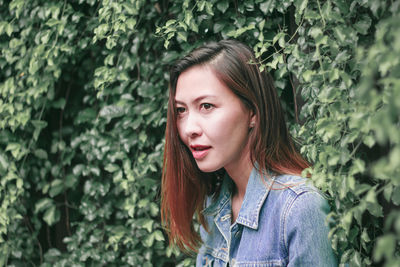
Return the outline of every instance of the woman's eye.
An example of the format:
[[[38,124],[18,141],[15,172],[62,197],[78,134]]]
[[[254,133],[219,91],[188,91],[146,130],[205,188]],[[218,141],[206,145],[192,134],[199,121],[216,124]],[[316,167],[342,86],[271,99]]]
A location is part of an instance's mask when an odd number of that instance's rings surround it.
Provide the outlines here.
[[[206,110],[210,110],[213,106],[212,104],[207,103],[203,103],[202,105],[201,103],[201,108]]]
[[[176,111],[178,115],[184,113],[185,112],[185,108],[181,107],[177,107],[176,110]]]

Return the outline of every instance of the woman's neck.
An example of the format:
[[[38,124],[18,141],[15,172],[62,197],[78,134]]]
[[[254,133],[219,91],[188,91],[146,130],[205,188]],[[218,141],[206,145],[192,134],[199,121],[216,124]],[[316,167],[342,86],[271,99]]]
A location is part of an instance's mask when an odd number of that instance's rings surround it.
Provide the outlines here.
[[[234,164],[231,164],[231,166],[226,166],[225,169],[226,171],[233,181],[235,185],[235,189],[236,189],[233,194],[236,197],[243,200],[246,190],[247,185],[253,166],[250,159],[250,153],[248,152],[243,155],[243,157]]]

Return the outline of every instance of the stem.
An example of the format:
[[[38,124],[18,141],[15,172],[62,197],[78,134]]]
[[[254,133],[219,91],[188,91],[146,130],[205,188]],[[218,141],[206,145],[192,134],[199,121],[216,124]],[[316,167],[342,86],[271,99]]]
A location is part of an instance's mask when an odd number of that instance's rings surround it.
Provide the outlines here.
[[[300,23],[293,34],[290,38],[287,43],[290,43],[296,35],[303,22],[304,18],[302,16],[302,19]],[[270,58],[275,54],[280,52],[285,49],[283,48],[281,48],[278,50],[277,51],[266,58],[260,61],[259,63],[263,63],[263,62],[268,60]],[[272,40],[271,41],[272,43]]]
[[[71,84],[69,82],[67,89],[67,91],[65,97],[65,104],[60,113],[59,124],[59,141],[62,141],[62,135],[63,121],[63,117],[64,111],[68,101],[70,93],[71,88]],[[71,233],[69,221],[69,213],[68,202],[67,198],[66,189],[64,189],[64,199],[66,216],[66,222],[65,222],[68,235],[71,236]],[[63,167],[63,183],[65,186],[65,170]],[[61,153],[59,153],[59,157],[61,157]]]
[[[37,244],[39,248],[40,264],[44,263],[43,262],[43,250],[41,245],[40,242],[36,236],[36,238]],[[27,226],[32,235],[33,235],[33,231],[34,232],[29,220],[29,219],[25,214],[24,219],[25,225]]]
[[[70,222],[69,208],[67,196],[66,191],[65,189],[64,194],[65,211],[66,213],[66,222],[65,222],[68,235],[70,236],[72,235],[70,227],[70,223],[69,220]]]
[[[299,124],[298,110],[297,99],[297,94],[296,90],[297,91],[292,79],[292,76],[293,75],[289,74],[289,78],[292,88],[293,95],[294,101],[295,117],[296,123]]]
[[[52,246],[50,238],[50,228],[47,224],[46,227],[46,235],[48,244],[51,249]]]
[[[48,98],[46,97],[44,102],[40,113],[38,121],[39,120],[41,120],[45,106],[46,106],[47,100]],[[29,153],[27,153],[24,157],[23,162],[22,160],[21,168],[19,170],[19,174],[20,178],[22,176],[21,173],[22,168],[23,170],[24,164]],[[33,143],[33,136],[30,140],[28,147],[28,152],[29,152],[31,147]]]
[[[316,49],[317,50],[319,55],[318,57],[318,61],[320,65],[321,71],[322,69],[322,74],[324,83],[326,83],[325,72],[325,71],[323,67],[321,56],[323,56],[320,53],[319,47],[317,44]]]
[[[320,4],[319,0],[317,0],[318,7],[321,17],[323,24],[323,28],[325,28],[326,23],[324,17],[322,13]]]

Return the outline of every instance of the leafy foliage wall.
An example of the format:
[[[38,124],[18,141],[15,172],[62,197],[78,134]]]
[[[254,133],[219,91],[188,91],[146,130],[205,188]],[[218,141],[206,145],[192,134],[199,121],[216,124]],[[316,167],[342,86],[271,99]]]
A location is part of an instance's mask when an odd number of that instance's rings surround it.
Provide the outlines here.
[[[198,0],[106,0],[46,1],[0,0],[0,265],[27,266],[187,266],[193,264],[193,259],[168,246],[159,221],[159,190],[166,108],[168,72],[169,64],[186,52],[204,42],[224,38],[236,38],[252,46],[263,63],[263,69],[272,73],[289,119],[292,132],[299,140],[302,153],[315,164],[309,171],[315,184],[329,194],[332,207],[330,218],[332,243],[342,262],[355,266],[379,265],[400,266],[400,133],[399,129],[400,105],[400,1],[358,0],[278,0]]]

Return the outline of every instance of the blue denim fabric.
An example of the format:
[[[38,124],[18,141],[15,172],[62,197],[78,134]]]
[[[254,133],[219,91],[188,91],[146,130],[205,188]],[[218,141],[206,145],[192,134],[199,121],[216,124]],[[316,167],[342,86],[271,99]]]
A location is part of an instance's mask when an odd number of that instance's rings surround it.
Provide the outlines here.
[[[327,202],[315,188],[310,185],[306,184],[306,179],[297,176],[283,175],[267,178],[261,177],[258,170],[254,169],[249,178],[243,203],[236,221],[231,225],[231,189],[234,183],[227,175],[224,179],[221,190],[217,200],[213,202],[208,198],[208,206],[203,212],[207,220],[209,229],[208,233],[201,227],[200,232],[203,242],[197,257],[196,266],[279,266],[310,266],[314,267],[329,266],[338,266],[337,261],[328,238],[328,228],[325,224],[326,215],[329,211],[329,206]]]

